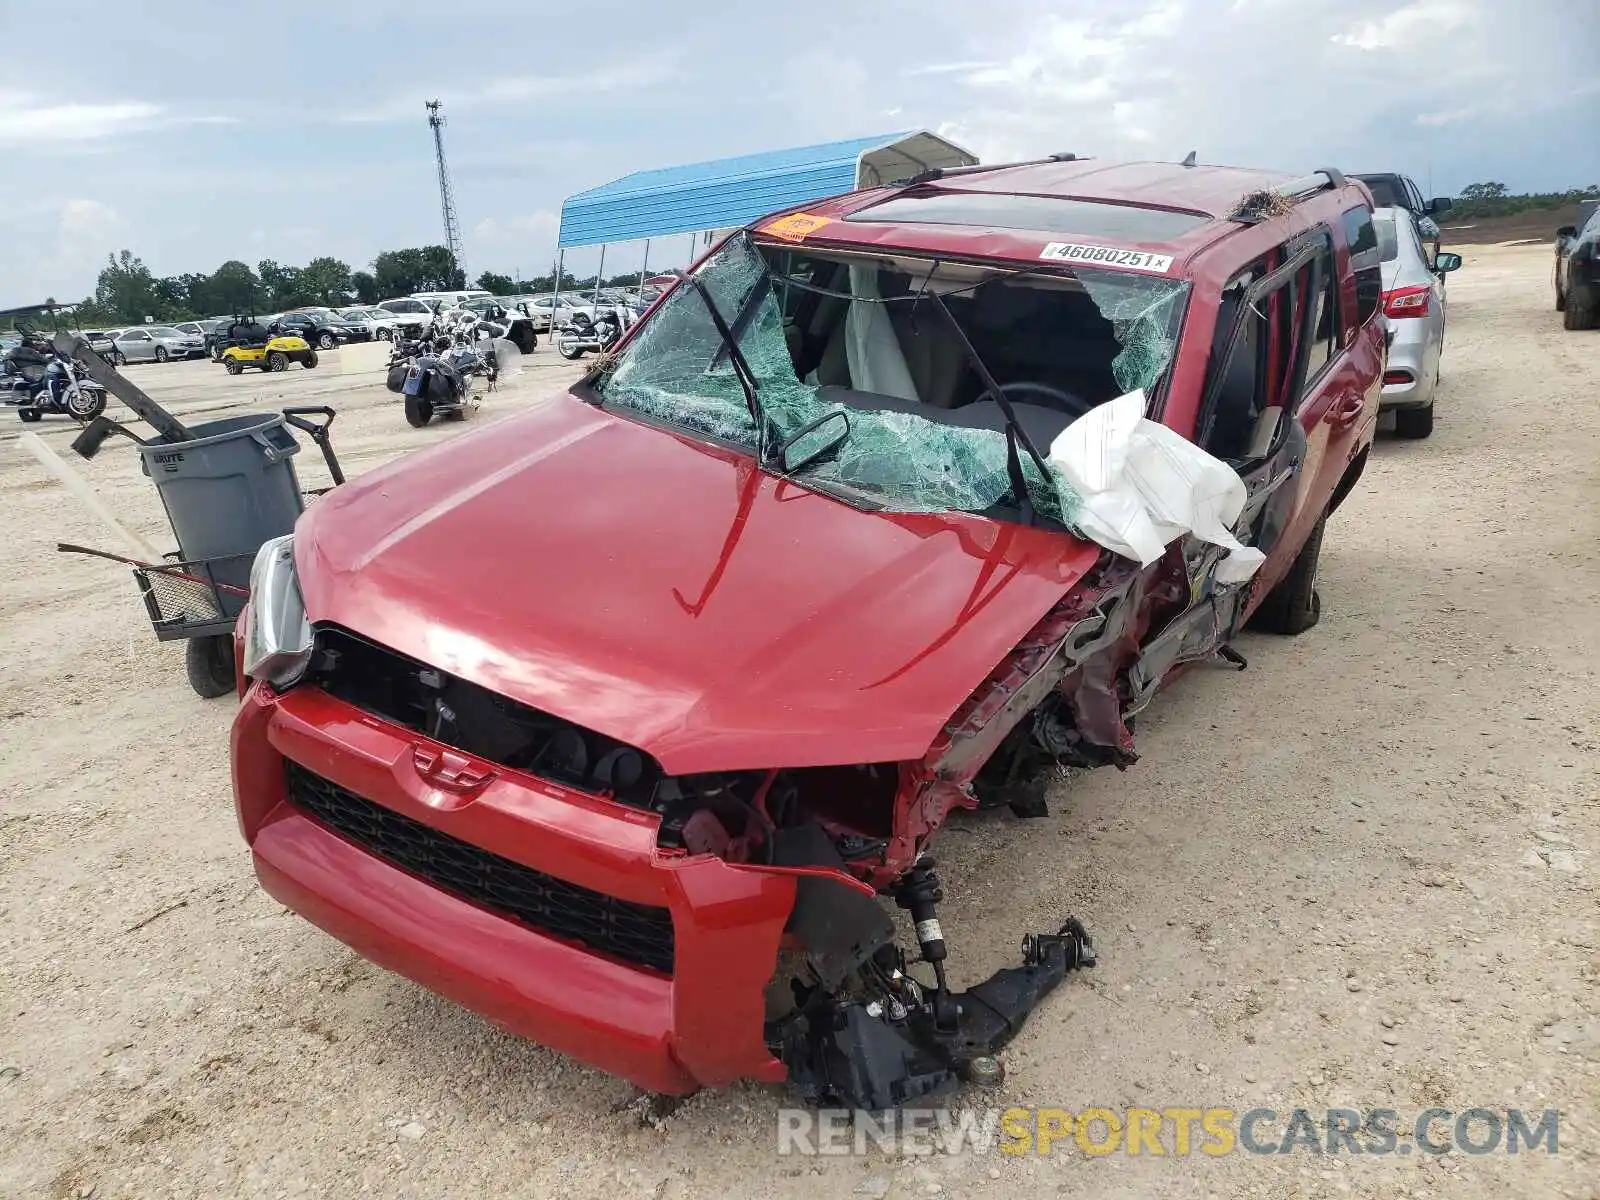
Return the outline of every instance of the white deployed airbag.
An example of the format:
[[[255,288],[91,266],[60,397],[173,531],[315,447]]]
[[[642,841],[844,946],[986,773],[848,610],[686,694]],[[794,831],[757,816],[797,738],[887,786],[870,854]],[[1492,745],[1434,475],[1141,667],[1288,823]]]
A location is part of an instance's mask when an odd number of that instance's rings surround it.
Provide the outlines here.
[[[1217,583],[1242,583],[1252,576],[1265,558],[1261,552],[1238,541],[1231,528],[1243,509],[1247,496],[1244,482],[1233,468],[1163,425],[1146,419],[1144,390],[1136,390],[1095,408],[1069,425],[1050,445],[1047,461],[1079,495],[1082,505],[1073,515],[1073,523],[1088,539],[1148,567],[1159,559],[1173,540],[1187,533],[1231,551],[1216,567]]]

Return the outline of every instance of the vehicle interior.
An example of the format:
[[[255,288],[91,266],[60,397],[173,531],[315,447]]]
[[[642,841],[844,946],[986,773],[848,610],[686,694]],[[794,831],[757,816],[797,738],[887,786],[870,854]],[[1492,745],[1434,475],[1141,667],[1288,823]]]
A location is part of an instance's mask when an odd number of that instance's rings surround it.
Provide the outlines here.
[[[774,270],[784,334],[797,379],[823,388],[817,398],[865,411],[904,412],[957,427],[1005,430],[1005,417],[962,340],[964,336],[1011,404],[1030,440],[1042,452],[1073,419],[1131,389],[1120,384],[1114,367],[1125,348],[1117,327],[1078,278],[1060,275],[1001,275],[990,269],[911,258],[823,256],[762,248]],[[1157,373],[1170,354],[1181,306],[1175,301],[1156,309],[1151,319],[1168,339]],[[1161,279],[1140,302],[1142,307],[1180,293],[1183,285]],[[928,294],[936,290],[960,329],[959,334]]]

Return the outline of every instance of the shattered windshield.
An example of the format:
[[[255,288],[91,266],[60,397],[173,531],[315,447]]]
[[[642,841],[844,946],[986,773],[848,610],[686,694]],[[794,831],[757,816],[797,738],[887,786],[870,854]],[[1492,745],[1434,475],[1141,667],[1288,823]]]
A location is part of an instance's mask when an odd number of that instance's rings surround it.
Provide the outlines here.
[[[1045,458],[1054,439],[1074,418],[1128,391],[1157,388],[1174,354],[1188,284],[1163,277],[1095,269],[1025,273],[908,259],[864,260],[758,247],[746,236],[735,236],[696,272],[705,290],[679,286],[666,298],[626,347],[592,379],[607,407],[627,408],[706,437],[755,451],[759,436],[736,366],[705,303],[710,300],[735,337],[752,376],[770,447],[832,412],[845,413],[849,431],[837,448],[795,469],[797,478],[893,512],[968,511],[1020,508],[1012,479],[1019,465],[1029,506],[1040,517],[1071,526],[1077,495],[1055,469],[1007,446],[1013,427]],[[992,395],[985,376],[1000,387],[1005,405]]]

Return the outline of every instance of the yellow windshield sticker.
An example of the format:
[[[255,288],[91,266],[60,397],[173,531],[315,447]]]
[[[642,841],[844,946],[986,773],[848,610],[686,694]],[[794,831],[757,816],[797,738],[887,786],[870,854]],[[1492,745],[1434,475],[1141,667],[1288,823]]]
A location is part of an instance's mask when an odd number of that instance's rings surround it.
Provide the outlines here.
[[[832,219],[804,213],[795,213],[777,219],[762,227],[759,231],[788,241],[801,242],[812,233],[829,223]]]

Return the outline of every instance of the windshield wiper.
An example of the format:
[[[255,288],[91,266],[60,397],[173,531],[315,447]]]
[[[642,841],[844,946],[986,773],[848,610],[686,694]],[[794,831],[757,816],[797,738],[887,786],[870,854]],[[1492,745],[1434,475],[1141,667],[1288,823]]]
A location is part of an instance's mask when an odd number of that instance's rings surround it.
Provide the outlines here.
[[[1044,480],[1049,481],[1050,474],[1043,459],[1019,421],[1009,399],[990,372],[966,334],[937,291],[925,289],[927,294],[959,339],[967,357],[986,389],[985,394],[993,396],[1006,422],[1007,469],[1012,489],[1018,503],[1023,524],[1032,525],[1034,516],[1034,507],[1018,451],[1019,444],[1029,455]]]
[[[722,341],[745,398],[749,413],[756,427],[756,458],[759,465],[767,465],[767,443],[768,421],[758,396],[758,390],[754,375],[729,325],[718,309],[703,281],[695,273],[685,276],[685,281],[690,284],[701,298]]]
[[[932,300],[958,338],[965,354],[986,389],[985,394],[993,395],[1006,423],[1007,473],[1024,524],[1033,524],[1034,508],[1019,454],[1019,446],[1026,451],[1044,480],[1050,480],[1050,474],[1042,457],[1018,419],[1011,403],[939,293],[925,286],[914,294],[873,299],[858,297],[852,293],[825,287],[785,275],[784,282],[803,291],[856,303],[884,304],[910,302],[914,308],[926,296]],[[773,269],[768,265],[767,272],[769,281],[774,277]],[[990,280],[986,278],[978,285],[979,289]],[[1035,273],[1018,271],[1013,274],[1026,275]],[[935,260],[933,272],[940,264]]]

